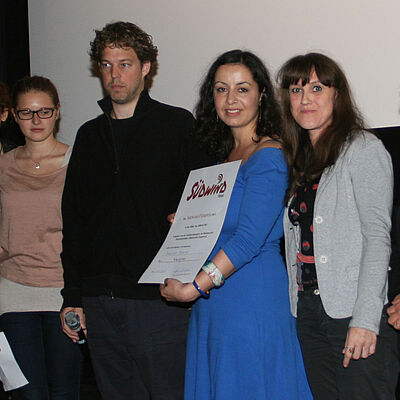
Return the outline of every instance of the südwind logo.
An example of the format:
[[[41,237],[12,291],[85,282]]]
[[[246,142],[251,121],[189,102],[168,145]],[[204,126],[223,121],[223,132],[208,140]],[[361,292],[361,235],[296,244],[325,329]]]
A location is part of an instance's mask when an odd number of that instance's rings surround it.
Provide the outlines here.
[[[185,199],[188,201],[197,197],[203,197],[217,194],[219,195],[225,192],[227,186],[226,181],[223,181],[223,174],[219,174],[217,178],[217,183],[210,186],[206,186],[205,182],[201,179],[193,184],[190,195]]]

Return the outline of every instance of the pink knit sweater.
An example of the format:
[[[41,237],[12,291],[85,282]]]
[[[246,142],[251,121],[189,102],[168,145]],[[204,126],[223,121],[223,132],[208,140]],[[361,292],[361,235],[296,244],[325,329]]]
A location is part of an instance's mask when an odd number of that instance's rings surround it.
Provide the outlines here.
[[[0,275],[7,279],[27,286],[44,287],[63,287],[62,269],[60,257],[61,249],[62,231],[61,200],[67,165],[49,174],[39,176],[27,173],[18,167],[15,157],[16,149],[0,157],[0,252]]]

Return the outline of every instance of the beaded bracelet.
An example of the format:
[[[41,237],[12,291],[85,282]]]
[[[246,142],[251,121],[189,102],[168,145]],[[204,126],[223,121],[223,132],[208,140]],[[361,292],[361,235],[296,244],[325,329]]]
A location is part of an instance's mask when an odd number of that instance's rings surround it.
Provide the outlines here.
[[[194,286],[203,298],[208,299],[210,296],[210,291],[203,291],[198,285],[195,280],[192,282]]]
[[[211,261],[210,261],[203,265],[202,270],[207,273],[213,283],[215,287],[219,287],[223,285],[225,281],[225,279],[223,275],[217,266]]]

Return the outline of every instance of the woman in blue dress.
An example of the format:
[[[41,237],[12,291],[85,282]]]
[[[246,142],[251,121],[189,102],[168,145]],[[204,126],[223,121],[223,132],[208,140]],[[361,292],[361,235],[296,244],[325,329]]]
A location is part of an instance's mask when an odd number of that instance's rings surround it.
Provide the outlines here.
[[[213,63],[203,82],[196,111],[199,138],[219,162],[242,160],[221,234],[206,264],[202,268],[192,284],[185,284],[170,278],[161,287],[161,294],[169,301],[194,302],[188,334],[185,388],[185,400],[258,399],[283,400],[312,399],[305,374],[294,321],[289,311],[288,284],[287,272],[280,252],[280,239],[283,233],[282,220],[285,193],[287,188],[287,169],[280,132],[280,115],[269,74],[261,60],[252,53],[235,50],[223,54]]]

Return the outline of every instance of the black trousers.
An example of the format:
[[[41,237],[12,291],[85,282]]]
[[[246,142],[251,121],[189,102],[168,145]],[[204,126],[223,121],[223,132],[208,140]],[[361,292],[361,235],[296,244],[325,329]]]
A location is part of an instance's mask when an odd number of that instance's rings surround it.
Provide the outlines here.
[[[80,387],[81,355],[80,346],[72,342],[62,331],[58,312],[12,312],[3,314],[0,318],[1,328],[5,333],[16,360],[29,383],[25,386],[12,391],[12,399],[17,400],[78,400],[80,396]]]
[[[326,314],[319,295],[315,295],[312,291],[299,293],[298,307],[297,328],[307,374],[315,400],[394,400],[399,368],[397,346],[397,332],[387,324],[386,306],[383,310],[379,335],[377,340],[376,353],[366,359],[351,360],[349,367],[344,368],[342,350],[345,343],[350,318],[334,319]]]
[[[89,350],[98,387],[103,399],[111,400],[179,400],[183,399],[186,338],[190,310],[169,305],[161,300],[133,300],[100,296],[98,297],[84,297],[83,302],[86,319]]]

